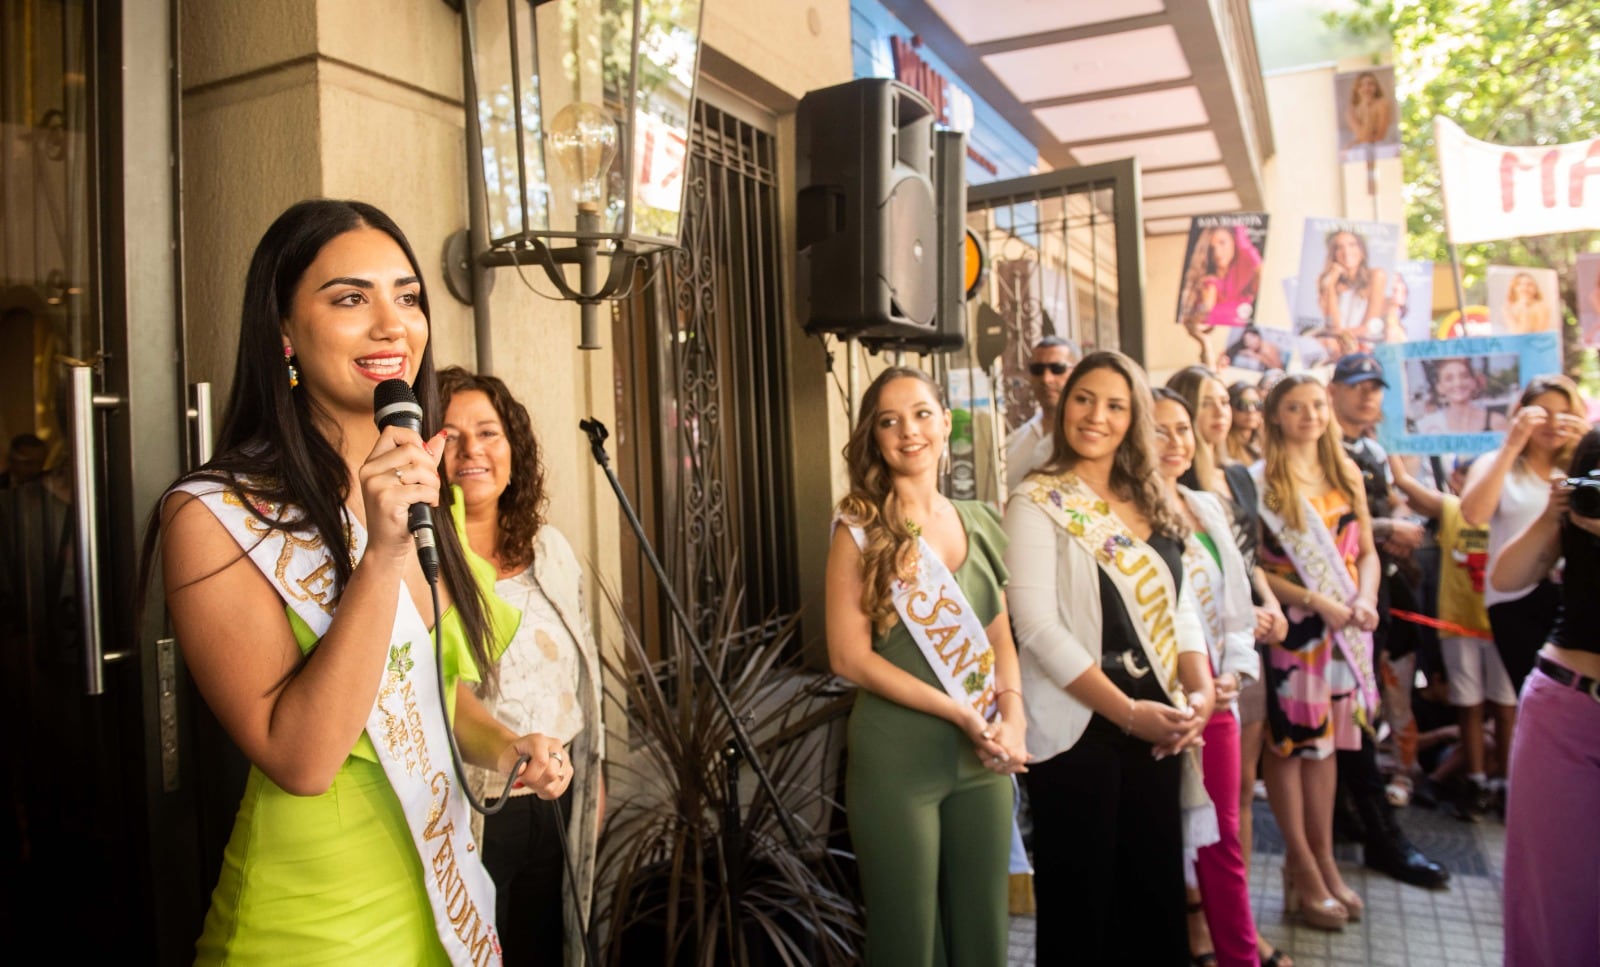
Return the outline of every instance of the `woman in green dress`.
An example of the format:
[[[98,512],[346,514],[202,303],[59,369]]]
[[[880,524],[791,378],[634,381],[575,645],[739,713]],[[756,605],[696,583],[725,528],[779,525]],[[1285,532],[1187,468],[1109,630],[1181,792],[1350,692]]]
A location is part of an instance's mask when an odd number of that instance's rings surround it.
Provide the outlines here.
[[[1012,826],[1013,774],[1026,769],[1025,719],[1005,603],[1004,535],[996,512],[980,502],[950,501],[937,491],[938,468],[952,420],[936,385],[918,369],[890,368],[869,385],[845,453],[851,490],[840,503],[826,573],[827,644],[833,671],[860,686],[848,726],[846,807],[866,905],[866,964],[962,967],[1005,963],[1008,926],[1008,860]]]
[[[426,293],[414,253],[391,218],[363,203],[319,200],[295,204],[275,221],[256,248],[246,281],[236,372],[214,459],[177,483],[160,506],[159,542],[168,610],[190,672],[211,709],[252,766],[196,955],[199,963],[499,963],[491,889],[472,843],[441,716],[451,707],[462,757],[506,776],[524,754],[531,757],[516,779],[547,799],[561,795],[573,776],[560,745],[544,735],[516,736],[488,715],[464,683],[477,678],[494,637],[514,626],[515,616],[493,608],[450,526],[437,528],[445,683],[442,696],[434,674],[434,607],[406,519],[411,505],[449,503],[435,470],[442,449]],[[377,428],[373,413],[374,389],[389,378],[414,383],[428,438],[402,427]]]

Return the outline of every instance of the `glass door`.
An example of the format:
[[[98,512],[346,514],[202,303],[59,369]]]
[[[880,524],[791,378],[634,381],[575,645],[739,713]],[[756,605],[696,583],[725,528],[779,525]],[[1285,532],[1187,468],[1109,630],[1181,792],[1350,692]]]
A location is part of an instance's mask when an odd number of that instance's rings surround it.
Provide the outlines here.
[[[162,614],[136,602],[138,546],[153,500],[188,459],[180,352],[172,51],[174,9],[171,0],[137,0],[115,5],[83,0],[0,0],[0,502],[0,714],[5,717],[0,767],[6,797],[0,823],[0,934],[60,938],[90,962],[188,961],[202,898],[183,764],[175,651],[161,639]]]

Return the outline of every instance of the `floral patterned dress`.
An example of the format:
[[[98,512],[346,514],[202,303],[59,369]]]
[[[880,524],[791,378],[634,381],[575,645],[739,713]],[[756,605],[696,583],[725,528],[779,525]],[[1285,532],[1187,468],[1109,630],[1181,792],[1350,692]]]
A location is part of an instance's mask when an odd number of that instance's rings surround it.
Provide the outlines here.
[[[1284,600],[1289,627],[1285,642],[1267,647],[1263,664],[1267,697],[1267,719],[1271,748],[1281,756],[1323,759],[1340,749],[1359,749],[1361,741],[1356,715],[1358,681],[1320,615],[1296,605],[1297,595]],[[1347,497],[1337,487],[1320,496],[1308,498],[1312,508],[1319,514],[1352,577],[1356,580],[1356,563],[1360,553],[1359,520]],[[1303,587],[1297,571],[1271,530],[1264,527],[1260,558],[1262,568]]]

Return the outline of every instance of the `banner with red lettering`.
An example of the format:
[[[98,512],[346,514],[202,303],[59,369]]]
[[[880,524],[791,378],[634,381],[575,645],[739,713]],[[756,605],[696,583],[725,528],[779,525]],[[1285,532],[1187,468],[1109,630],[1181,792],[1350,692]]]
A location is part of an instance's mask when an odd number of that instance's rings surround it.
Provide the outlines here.
[[[1450,240],[1459,244],[1600,229],[1600,138],[1562,145],[1509,147],[1476,140],[1451,120],[1436,116],[1434,126]]]

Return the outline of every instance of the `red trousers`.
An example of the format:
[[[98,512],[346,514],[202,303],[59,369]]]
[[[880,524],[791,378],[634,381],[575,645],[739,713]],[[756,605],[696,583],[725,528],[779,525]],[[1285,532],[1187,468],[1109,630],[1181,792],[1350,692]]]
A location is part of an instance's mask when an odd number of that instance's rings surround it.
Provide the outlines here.
[[[1215,806],[1221,837],[1218,843],[1199,849],[1195,872],[1203,900],[1206,917],[1219,967],[1258,967],[1256,930],[1250,905],[1248,873],[1244,865],[1239,834],[1240,808],[1240,735],[1238,721],[1228,709],[1214,713],[1203,733],[1202,761],[1205,787]]]

